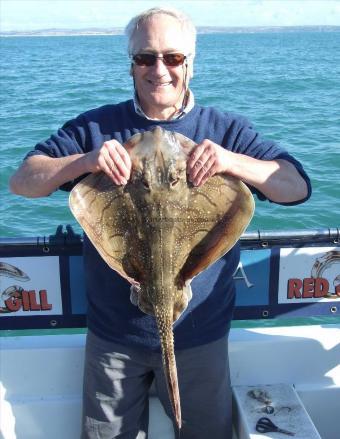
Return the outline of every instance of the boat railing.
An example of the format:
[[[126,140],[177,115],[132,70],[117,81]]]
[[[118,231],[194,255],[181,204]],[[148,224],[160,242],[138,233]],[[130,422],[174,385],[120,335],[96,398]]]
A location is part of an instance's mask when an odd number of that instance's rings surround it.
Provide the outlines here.
[[[291,319],[294,323],[310,321],[338,322],[340,317],[340,243],[340,227],[318,229],[277,231],[249,231],[243,234],[240,240],[241,256],[239,263],[233,274],[236,287],[236,306],[234,312],[234,324],[257,324],[253,320],[265,319],[270,324],[288,324]],[[82,235],[74,231],[70,225],[60,225],[54,234],[48,236],[0,238],[0,329],[10,330],[42,328],[86,328],[86,311],[87,307],[85,279],[86,275],[82,261],[83,245]],[[25,273],[25,278],[12,275],[10,270]]]
[[[313,245],[322,244],[338,245],[340,241],[340,227],[332,228],[309,229],[295,230],[269,230],[265,231],[261,230],[252,231],[248,231],[243,234],[240,239],[241,248],[264,248],[277,245],[286,247],[287,246],[309,244]],[[0,237],[0,249],[12,247],[38,247],[47,249],[51,247],[60,246],[77,246],[82,245],[83,239],[81,234],[75,232],[71,225],[66,225],[64,230],[64,225],[59,225],[55,233],[48,236],[26,237]]]

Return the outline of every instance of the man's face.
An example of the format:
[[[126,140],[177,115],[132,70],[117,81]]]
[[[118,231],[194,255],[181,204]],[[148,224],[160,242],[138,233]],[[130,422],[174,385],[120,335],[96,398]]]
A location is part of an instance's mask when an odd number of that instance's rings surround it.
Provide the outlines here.
[[[140,103],[145,113],[150,117],[162,119],[167,119],[177,110],[181,107],[183,101],[185,90],[185,84],[184,84],[187,68],[185,60],[183,65],[175,67],[170,67],[165,65],[162,59],[157,59],[153,66],[139,66],[135,64],[131,67]],[[134,54],[141,53],[150,53],[158,56],[168,53],[180,52],[187,56],[188,45],[180,24],[176,19],[170,16],[162,14],[153,16],[143,25],[138,29],[135,39]]]

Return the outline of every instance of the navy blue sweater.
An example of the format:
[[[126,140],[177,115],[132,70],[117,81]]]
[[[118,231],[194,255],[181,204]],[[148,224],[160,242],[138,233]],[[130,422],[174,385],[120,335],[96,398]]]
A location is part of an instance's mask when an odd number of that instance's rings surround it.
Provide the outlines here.
[[[168,130],[179,132],[198,143],[207,138],[229,150],[263,160],[285,159],[294,164],[307,183],[309,189],[308,198],[311,191],[309,180],[300,163],[274,142],[262,140],[245,118],[229,113],[223,113],[212,108],[196,105],[189,113],[179,120],[163,121],[151,121],[136,114],[132,100],[115,105],[107,105],[87,112],[68,122],[46,141],[38,144],[28,155],[44,154],[53,157],[61,157],[78,153],[85,153],[102,146],[105,141],[115,139],[122,143],[138,132],[149,130],[158,125]],[[84,259],[88,301],[88,326],[98,336],[122,344],[159,351],[159,338],[154,318],[141,312],[130,300],[130,285],[106,264],[85,235],[84,242]],[[193,280],[192,285],[193,297],[188,307],[174,326],[175,342],[176,350],[200,345],[220,338],[228,331],[234,306],[235,290],[232,276],[239,262],[239,248],[237,244],[232,250]],[[70,190],[81,178],[65,184],[60,189]],[[263,194],[251,187],[260,199],[266,199]]]

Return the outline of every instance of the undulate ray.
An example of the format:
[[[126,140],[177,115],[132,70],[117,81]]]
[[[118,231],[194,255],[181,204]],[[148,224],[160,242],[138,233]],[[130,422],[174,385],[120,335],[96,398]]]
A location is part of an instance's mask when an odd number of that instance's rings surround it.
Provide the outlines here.
[[[110,267],[115,270],[132,284],[131,298],[143,312],[153,315],[156,320],[160,338],[164,371],[175,419],[178,427],[182,425],[179,386],[177,376],[172,326],[186,308],[191,297],[190,283],[192,279],[231,249],[237,241],[251,220],[254,208],[253,198],[248,188],[240,181],[230,176],[214,175],[203,186],[195,187],[187,180],[186,167],[187,158],[195,143],[182,135],[158,127],[153,130],[134,135],[124,145],[130,155],[132,164],[131,178],[126,186],[117,186],[102,172],[90,175],[75,186],[70,195],[70,209],[97,250]]]

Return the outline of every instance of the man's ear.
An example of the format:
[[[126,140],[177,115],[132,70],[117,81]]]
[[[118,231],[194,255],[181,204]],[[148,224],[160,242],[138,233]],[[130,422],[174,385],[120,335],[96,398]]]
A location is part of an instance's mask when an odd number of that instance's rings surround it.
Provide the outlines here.
[[[194,65],[191,61],[187,62],[186,66],[187,70],[188,80],[189,82],[192,77],[193,79],[194,74]]]
[[[187,74],[188,80],[191,80],[192,79],[194,75],[193,70],[193,63],[190,59],[189,63],[187,60],[186,62]]]

